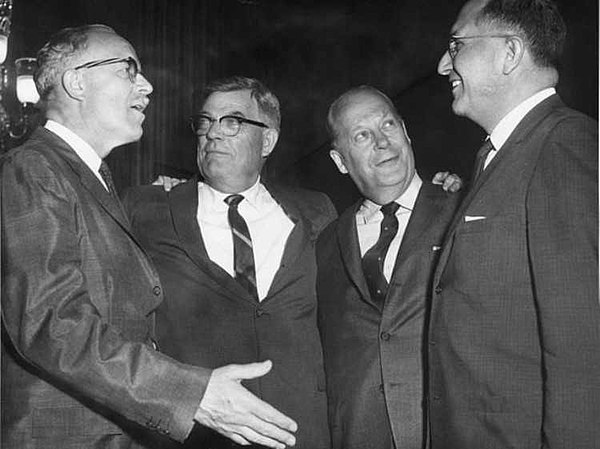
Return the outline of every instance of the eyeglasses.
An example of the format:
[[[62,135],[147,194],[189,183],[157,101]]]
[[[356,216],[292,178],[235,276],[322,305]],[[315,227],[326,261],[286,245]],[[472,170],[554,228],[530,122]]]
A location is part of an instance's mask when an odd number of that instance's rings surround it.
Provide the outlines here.
[[[131,57],[125,58],[110,58],[90,61],[86,63],[80,65],[74,68],[73,70],[85,69],[92,68],[120,63],[127,63],[126,71],[129,79],[132,83],[135,83],[137,75],[142,73],[141,72],[136,61],[136,60]]]
[[[233,137],[239,133],[242,124],[248,124],[264,128],[268,128],[269,126],[261,122],[256,121],[233,115],[227,115],[223,116],[218,119],[210,117],[204,114],[199,114],[190,117],[190,124],[193,131],[197,136],[204,136],[208,133],[213,123],[217,121],[219,122],[220,130],[224,136]]]
[[[451,36],[448,42],[448,48],[447,50],[449,55],[452,60],[456,57],[460,49],[461,41],[464,40],[480,38],[507,38],[514,37],[517,35],[511,34],[494,34],[490,35],[482,35],[460,36]]]

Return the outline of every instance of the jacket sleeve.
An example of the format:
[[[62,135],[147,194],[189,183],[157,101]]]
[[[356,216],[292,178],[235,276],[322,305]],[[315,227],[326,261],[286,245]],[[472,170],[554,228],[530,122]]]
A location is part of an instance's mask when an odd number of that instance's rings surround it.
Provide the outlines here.
[[[600,310],[598,292],[598,144],[597,123],[576,116],[561,121],[547,138],[530,185],[527,201],[528,246],[542,351],[544,387],[543,421],[544,447],[553,448],[575,447],[593,449],[600,440]]]
[[[27,156],[8,157],[3,162],[1,171],[2,293],[2,322],[10,342],[20,357],[46,380],[71,395],[84,398],[86,403],[105,407],[127,419],[152,428],[182,442],[192,429],[194,414],[204,393],[211,371],[178,363],[141,342],[128,341],[110,322],[110,302],[91,297],[83,267],[86,239],[95,237],[80,232],[78,195],[73,186],[57,173],[57,168],[44,157],[34,153]],[[113,287],[107,280],[107,298]]]

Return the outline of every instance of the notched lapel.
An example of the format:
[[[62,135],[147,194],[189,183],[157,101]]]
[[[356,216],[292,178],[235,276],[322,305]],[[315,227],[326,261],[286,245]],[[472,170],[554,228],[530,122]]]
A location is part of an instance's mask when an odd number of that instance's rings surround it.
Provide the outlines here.
[[[340,216],[336,230],[337,241],[344,265],[348,273],[350,279],[365,300],[378,308],[372,301],[363,271],[355,217],[356,212],[361,203],[360,200],[355,206],[345,212]]]
[[[130,225],[121,203],[112,197],[88,166],[84,163],[70,146],[62,139],[46,129],[41,128],[35,137],[45,141],[48,148],[52,148],[52,151],[47,152],[48,156],[55,155],[62,159],[68,166],[73,174],[79,179],[81,183],[93,196],[107,212],[109,216],[113,217],[124,230],[133,238]]]

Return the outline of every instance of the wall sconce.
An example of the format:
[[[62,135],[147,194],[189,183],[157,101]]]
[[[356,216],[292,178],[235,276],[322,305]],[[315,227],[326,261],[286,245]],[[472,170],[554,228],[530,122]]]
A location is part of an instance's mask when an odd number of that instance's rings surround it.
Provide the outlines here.
[[[14,145],[14,141],[18,141],[26,136],[30,130],[30,117],[37,112],[34,105],[39,101],[39,96],[32,77],[36,67],[36,60],[32,58],[20,58],[15,61],[15,90],[16,96],[21,106],[17,116],[13,116],[7,106],[5,97],[10,87],[8,71],[4,64],[8,51],[8,41],[11,23],[13,0],[0,0],[0,153]]]

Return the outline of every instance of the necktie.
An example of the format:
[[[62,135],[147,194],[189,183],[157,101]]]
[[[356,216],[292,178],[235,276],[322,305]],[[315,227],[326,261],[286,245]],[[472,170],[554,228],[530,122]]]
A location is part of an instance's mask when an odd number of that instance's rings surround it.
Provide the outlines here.
[[[473,186],[481,174],[484,170],[485,161],[488,155],[494,148],[490,138],[488,137],[484,142],[481,147],[478,151],[476,156],[475,167],[473,172],[473,176],[471,184]]]
[[[102,161],[99,169],[99,173],[104,181],[107,187],[109,192],[113,198],[117,199],[118,197],[114,183],[111,174],[110,170],[108,166],[105,161]]]
[[[369,290],[376,303],[383,307],[384,300],[387,293],[388,283],[384,275],[383,267],[387,251],[391,242],[395,236],[398,230],[398,221],[395,214],[400,206],[396,202],[392,202],[380,207],[384,217],[381,223],[380,234],[379,238],[375,245],[368,250],[363,257],[362,262],[363,269]]]
[[[237,193],[224,198],[229,207],[228,214],[228,218],[232,233],[234,248],[234,263],[235,279],[244,287],[249,291],[253,298],[258,299],[256,284],[255,266],[251,238],[245,219],[238,212],[238,204],[245,198]]]

